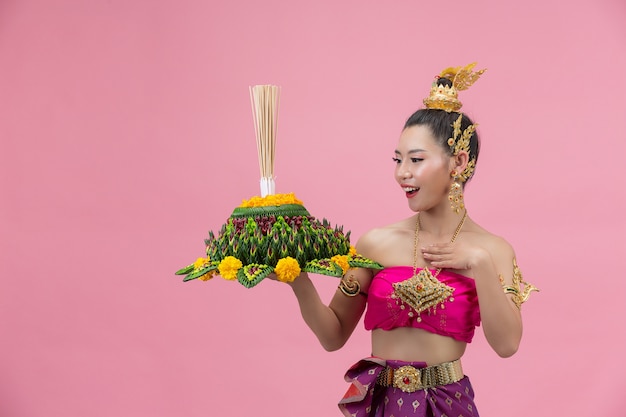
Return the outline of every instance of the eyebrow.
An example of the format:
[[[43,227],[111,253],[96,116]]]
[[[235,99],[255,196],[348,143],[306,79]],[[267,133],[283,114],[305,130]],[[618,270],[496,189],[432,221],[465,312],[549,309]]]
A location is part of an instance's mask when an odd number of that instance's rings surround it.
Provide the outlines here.
[[[427,152],[426,150],[417,148],[419,149],[413,149],[408,151],[408,154],[423,152]],[[401,153],[400,151],[396,149],[394,152],[395,154],[400,155]]]

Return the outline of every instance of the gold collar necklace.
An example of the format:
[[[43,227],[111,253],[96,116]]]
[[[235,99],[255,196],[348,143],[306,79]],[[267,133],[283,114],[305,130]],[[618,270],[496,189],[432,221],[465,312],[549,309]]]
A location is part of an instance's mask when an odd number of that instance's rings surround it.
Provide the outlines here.
[[[446,300],[454,301],[452,295],[455,289],[439,281],[437,277],[443,268],[437,268],[434,275],[430,271],[428,267],[424,267],[418,274],[417,269],[418,250],[420,221],[419,222],[419,212],[417,216],[414,244],[413,276],[405,281],[398,282],[393,284],[394,291],[390,298],[394,298],[403,311],[408,305],[412,310],[408,312],[409,317],[414,317],[417,312],[417,322],[422,322],[421,313],[427,310],[429,314],[436,314],[437,306],[444,310]],[[466,210],[451,239],[450,243],[454,243],[460,232],[467,217],[467,210]]]

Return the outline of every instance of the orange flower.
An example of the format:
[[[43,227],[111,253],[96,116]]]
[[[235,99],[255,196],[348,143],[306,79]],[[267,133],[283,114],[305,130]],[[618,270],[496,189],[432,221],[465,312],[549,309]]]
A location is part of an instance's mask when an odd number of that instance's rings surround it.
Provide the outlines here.
[[[197,258],[197,260],[193,263],[194,269],[195,270],[199,270],[205,267],[210,261],[209,257],[205,258]]]
[[[223,259],[220,263],[218,267],[219,272],[222,277],[227,280],[235,280],[237,276],[239,269],[243,266],[242,262],[238,259],[232,256],[228,256]]]
[[[336,255],[331,258],[331,262],[332,261],[340,266],[342,270],[342,273],[345,274],[348,270],[350,267],[348,261],[348,256],[346,255]]]
[[[254,207],[279,206],[281,205],[292,204],[303,205],[302,201],[296,198],[294,193],[289,193],[287,194],[277,194],[269,195],[265,197],[260,197],[256,196],[251,198],[248,200],[244,200],[240,206],[241,208]]]
[[[301,270],[297,260],[293,258],[288,256],[279,260],[275,268],[275,272],[279,281],[284,282],[290,282],[294,281],[296,277],[300,274]]]
[[[214,276],[216,271],[214,270],[212,270],[203,275],[198,278],[203,281],[207,281],[213,278]]]

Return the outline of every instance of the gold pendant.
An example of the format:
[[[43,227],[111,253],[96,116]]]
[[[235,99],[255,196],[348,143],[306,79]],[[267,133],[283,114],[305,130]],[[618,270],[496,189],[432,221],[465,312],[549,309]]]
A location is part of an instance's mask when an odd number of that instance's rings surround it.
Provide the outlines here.
[[[394,291],[392,297],[400,300],[412,308],[415,312],[419,314],[424,311],[432,309],[435,313],[438,305],[444,308],[444,302],[451,297],[455,289],[442,283],[431,273],[429,269],[424,268],[417,274],[406,280],[393,284]]]

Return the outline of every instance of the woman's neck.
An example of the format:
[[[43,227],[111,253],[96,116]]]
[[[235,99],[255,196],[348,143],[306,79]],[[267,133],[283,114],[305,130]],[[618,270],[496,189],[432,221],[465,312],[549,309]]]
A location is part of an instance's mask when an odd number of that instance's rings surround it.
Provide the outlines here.
[[[420,231],[427,233],[435,237],[440,238],[449,236],[453,234],[461,221],[466,211],[462,210],[458,213],[456,213],[448,206],[435,208],[427,211],[423,211],[419,213]]]

